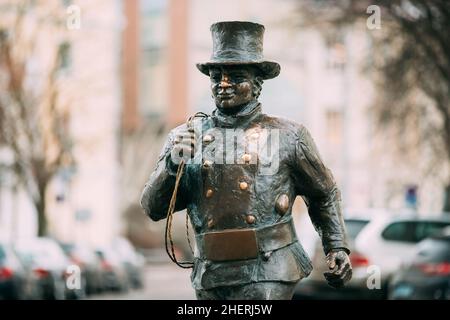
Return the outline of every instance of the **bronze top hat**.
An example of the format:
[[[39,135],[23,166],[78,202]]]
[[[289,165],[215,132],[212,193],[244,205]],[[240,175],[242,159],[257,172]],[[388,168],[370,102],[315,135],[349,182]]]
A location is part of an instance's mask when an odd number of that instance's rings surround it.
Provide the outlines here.
[[[197,68],[204,74],[209,76],[209,70],[210,66],[219,65],[255,65],[260,71],[263,79],[270,79],[279,75],[280,71],[280,65],[275,62],[264,60],[263,55],[263,38],[265,27],[260,24],[249,22],[232,21],[228,22],[219,22],[212,25],[210,29],[212,34],[213,44],[213,52],[210,61],[203,63],[198,63]]]

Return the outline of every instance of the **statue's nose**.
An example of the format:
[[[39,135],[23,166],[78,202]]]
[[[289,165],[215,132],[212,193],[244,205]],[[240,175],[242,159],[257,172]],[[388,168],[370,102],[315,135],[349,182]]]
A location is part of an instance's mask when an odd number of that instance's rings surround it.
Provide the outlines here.
[[[228,88],[232,86],[230,82],[230,81],[229,77],[225,75],[226,76],[223,76],[221,80],[220,85],[223,88]]]

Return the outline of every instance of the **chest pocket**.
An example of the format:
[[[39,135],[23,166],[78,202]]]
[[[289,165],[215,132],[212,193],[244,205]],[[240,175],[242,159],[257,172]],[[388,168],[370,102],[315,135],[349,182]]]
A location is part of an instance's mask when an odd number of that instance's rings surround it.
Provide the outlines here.
[[[202,203],[203,212],[208,216],[208,220],[211,221],[210,229],[226,229],[246,226],[245,218],[250,207],[252,196],[254,193],[254,179],[248,175],[248,172],[241,165],[225,164],[215,164],[210,170],[204,173],[205,177],[204,182],[204,199]]]

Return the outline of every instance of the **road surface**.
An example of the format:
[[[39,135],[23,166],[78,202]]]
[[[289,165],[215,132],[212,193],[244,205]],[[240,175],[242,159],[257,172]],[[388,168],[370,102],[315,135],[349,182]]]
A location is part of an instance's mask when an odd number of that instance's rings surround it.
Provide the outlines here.
[[[130,290],[126,293],[118,293],[108,292],[89,296],[88,299],[105,300],[173,300],[196,299],[195,294],[190,282],[190,277],[191,269],[182,269],[173,264],[159,263],[155,264],[147,265],[144,271],[144,289],[134,289]]]

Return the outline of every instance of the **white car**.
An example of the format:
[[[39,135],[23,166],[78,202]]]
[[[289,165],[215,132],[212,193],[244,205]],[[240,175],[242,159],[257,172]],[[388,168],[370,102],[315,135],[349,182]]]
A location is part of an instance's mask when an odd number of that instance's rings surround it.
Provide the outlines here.
[[[33,272],[38,279],[38,283],[44,299],[57,300],[65,299],[70,291],[66,286],[67,267],[72,264],[56,241],[50,238],[32,238],[30,239],[20,239],[14,244],[14,248],[22,260],[29,261]]]
[[[367,210],[346,214],[345,221],[351,253],[350,257],[353,269],[353,275],[352,279],[345,288],[336,290],[326,284],[323,274],[328,269],[325,263],[325,256],[320,241],[316,241],[315,249],[311,256],[314,265],[314,269],[310,276],[299,283],[296,290],[296,298],[314,298],[325,299],[330,298],[337,299],[341,298],[366,299],[386,298],[386,289],[393,273],[399,269],[402,263],[413,255],[415,244],[445,227],[450,225],[450,219],[444,217],[428,218],[410,214],[397,214],[380,210]]]

